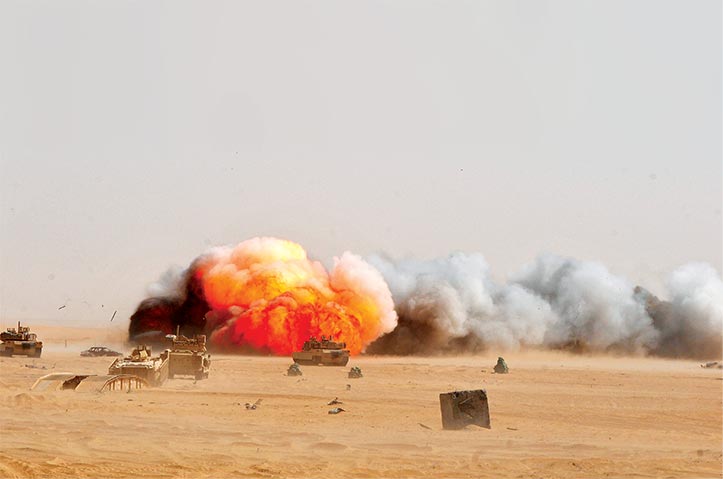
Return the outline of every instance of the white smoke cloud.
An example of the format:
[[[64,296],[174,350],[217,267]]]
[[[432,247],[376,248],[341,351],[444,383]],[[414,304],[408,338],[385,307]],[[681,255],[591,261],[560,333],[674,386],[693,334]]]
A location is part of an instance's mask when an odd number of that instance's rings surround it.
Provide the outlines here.
[[[723,334],[723,281],[713,267],[703,263],[689,263],[677,269],[669,276],[667,283],[670,299],[669,303],[661,302],[654,298],[650,300],[651,306],[650,310],[656,326],[661,332],[661,338],[657,353],[669,356],[688,356],[690,351],[695,351],[697,357],[721,357],[721,338]]]
[[[499,285],[491,279],[487,263],[481,255],[457,253],[448,257],[426,261],[412,260],[395,261],[381,256],[373,256],[367,260],[382,273],[392,293],[399,317],[397,328],[371,345],[369,352],[409,354],[481,349],[491,347],[514,349],[525,346],[559,348],[570,347],[598,351],[619,351],[677,356],[720,355],[721,329],[723,322],[723,285],[717,272],[708,265],[686,265],[672,274],[669,283],[672,305],[636,290],[630,282],[609,272],[602,264],[548,254],[542,255],[513,275],[507,284]]]

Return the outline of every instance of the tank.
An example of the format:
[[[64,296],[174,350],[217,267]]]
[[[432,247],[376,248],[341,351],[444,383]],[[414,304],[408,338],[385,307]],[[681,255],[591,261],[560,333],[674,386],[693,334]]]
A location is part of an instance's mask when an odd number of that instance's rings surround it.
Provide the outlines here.
[[[9,328],[0,334],[0,339],[3,343],[0,347],[0,355],[5,356],[21,355],[38,358],[41,356],[42,349],[43,345],[42,341],[37,340],[36,334],[30,332],[30,327],[24,327],[18,322],[17,329],[13,328]]]
[[[322,336],[320,341],[312,336],[309,340],[304,343],[301,351],[293,352],[292,357],[295,363],[305,365],[345,366],[348,363],[350,351],[346,349],[346,344],[343,342],[334,341],[331,335],[329,338]]]
[[[159,386],[163,384],[168,377],[169,367],[168,358],[162,356],[152,357],[150,346],[140,345],[133,349],[130,355],[123,358],[118,358],[109,366],[108,375],[115,375],[120,374],[133,375],[145,380],[150,386]]]
[[[172,379],[176,376],[191,376],[198,380],[208,378],[210,369],[211,359],[206,348],[206,335],[197,335],[191,338],[181,335],[168,335],[166,339],[170,340],[171,348],[165,351],[160,356],[167,358],[169,367],[168,373],[168,377]]]

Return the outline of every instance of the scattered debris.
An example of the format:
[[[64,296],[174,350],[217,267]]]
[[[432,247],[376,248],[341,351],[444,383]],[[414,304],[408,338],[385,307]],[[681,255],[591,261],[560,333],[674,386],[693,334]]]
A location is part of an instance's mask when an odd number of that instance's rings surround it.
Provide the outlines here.
[[[508,367],[505,361],[502,357],[498,357],[497,363],[494,367],[494,372],[498,374],[507,374],[509,371]]]
[[[334,399],[327,403],[327,405],[343,404],[343,402],[338,400],[338,397],[335,397]]]
[[[303,375],[303,374],[298,364],[294,363],[287,368],[287,376],[299,376]]]
[[[506,429],[513,431],[518,431],[518,429],[516,428],[507,427]]]
[[[362,371],[360,367],[356,366],[352,367],[348,373],[348,378],[359,378],[363,377]]]
[[[117,310],[115,311],[114,312],[111,318],[110,317],[110,322],[112,322],[115,317],[117,313]]]
[[[432,428],[422,423],[418,423],[420,427],[430,430],[432,430]]]
[[[63,305],[59,307],[58,310],[61,310],[65,308],[66,306],[67,305]]]
[[[35,365],[34,363],[32,364],[25,364],[24,367],[34,369],[46,369],[48,368],[44,365]]]
[[[347,391],[351,390],[351,384],[346,384],[346,389]]]
[[[245,408],[248,410],[253,410],[257,409],[260,405],[262,401],[262,399],[258,399],[255,403],[251,404],[252,403],[245,403]]]
[[[338,408],[334,408],[328,411],[328,414],[338,414],[345,411],[343,408],[337,407]]]
[[[699,366],[702,368],[708,368],[723,369],[723,363],[716,361],[712,362],[708,362]]]
[[[486,391],[482,390],[456,391],[439,394],[443,428],[446,429],[461,429],[468,425],[474,424],[486,428],[491,428],[488,401]]]

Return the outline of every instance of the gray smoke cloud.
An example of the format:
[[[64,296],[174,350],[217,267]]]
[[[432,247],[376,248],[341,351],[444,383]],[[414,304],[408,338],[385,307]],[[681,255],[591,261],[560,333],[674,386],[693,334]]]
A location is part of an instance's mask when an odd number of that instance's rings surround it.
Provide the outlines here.
[[[372,256],[367,260],[382,273],[392,293],[399,319],[398,327],[369,346],[367,353],[422,354],[484,350],[491,347],[510,349],[529,347],[561,348],[583,351],[613,351],[674,357],[720,357],[723,328],[723,283],[714,268],[704,264],[688,264],[671,273],[667,283],[670,301],[661,301],[647,291],[610,272],[603,264],[547,254],[542,255],[513,275],[506,284],[497,284],[492,280],[487,263],[482,255],[457,253],[445,258],[430,260],[394,260],[381,256]]]

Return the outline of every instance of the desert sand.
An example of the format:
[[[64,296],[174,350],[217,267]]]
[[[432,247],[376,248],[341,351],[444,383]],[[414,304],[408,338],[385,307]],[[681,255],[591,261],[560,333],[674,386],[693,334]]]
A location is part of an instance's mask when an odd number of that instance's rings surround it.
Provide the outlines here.
[[[47,344],[41,359],[0,358],[0,477],[76,478],[81,477],[451,477],[591,478],[600,477],[721,477],[722,371],[702,368],[694,361],[581,355],[553,352],[504,352],[511,374],[492,374],[497,355],[450,357],[353,357],[350,364],[362,367],[365,378],[347,379],[348,368],[302,367],[303,377],[285,377],[290,358],[213,355],[209,380],[172,379],[161,388],[127,392],[30,392],[35,379],[49,372],[105,373],[112,358],[79,358],[79,351],[98,342],[128,352],[127,346],[112,343],[116,333],[57,328],[36,328]],[[438,395],[452,390],[482,388],[488,390],[492,430],[472,426],[460,431],[442,431]],[[339,397],[346,412],[329,416],[327,401]],[[246,410],[243,403],[263,399],[257,410]]]

